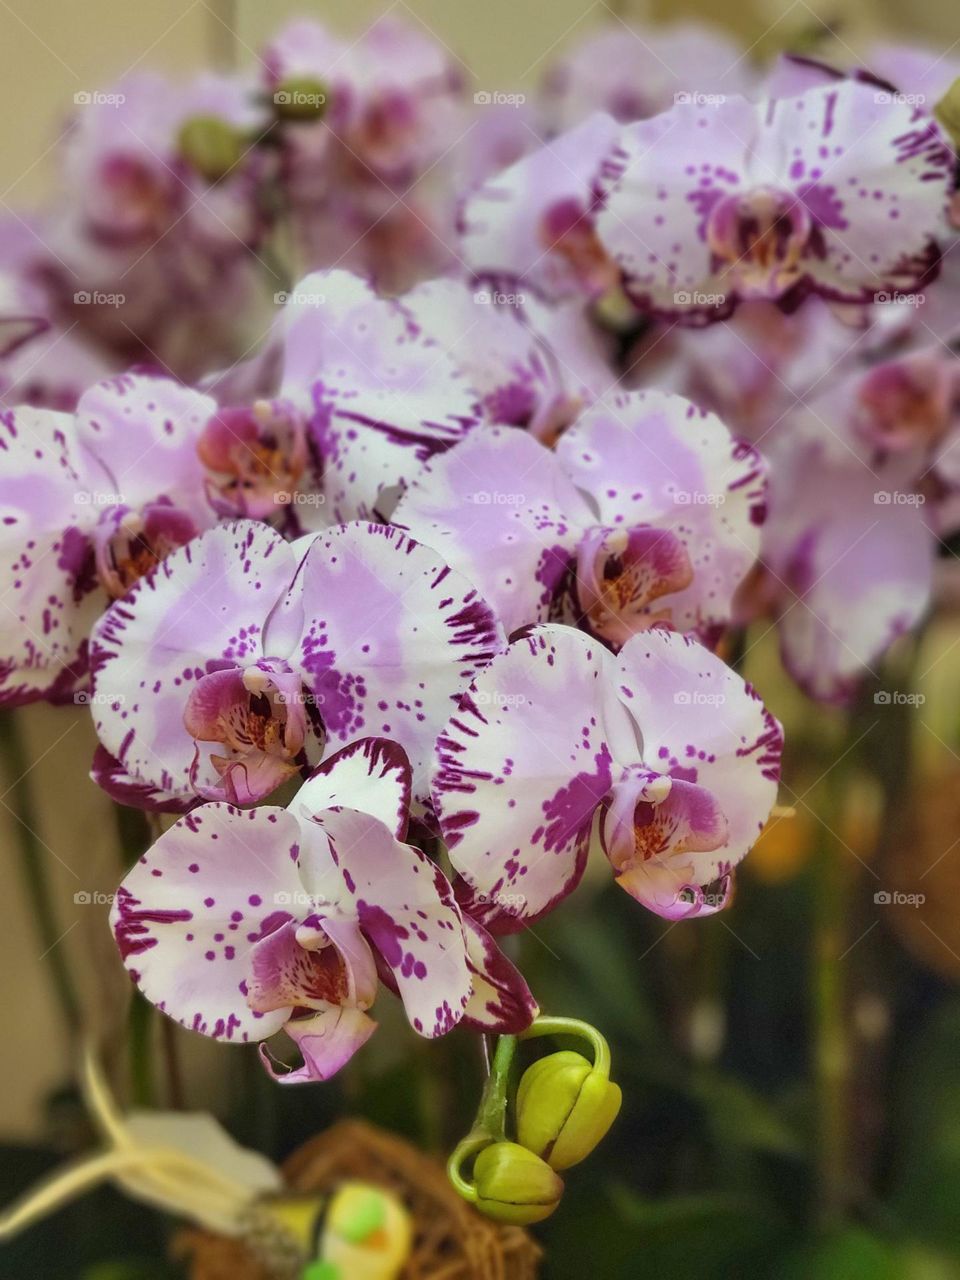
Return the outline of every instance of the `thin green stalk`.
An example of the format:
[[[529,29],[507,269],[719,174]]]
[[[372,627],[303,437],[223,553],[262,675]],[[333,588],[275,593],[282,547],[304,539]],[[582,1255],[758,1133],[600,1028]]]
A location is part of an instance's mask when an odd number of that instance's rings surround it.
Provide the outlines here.
[[[128,1014],[128,1065],[131,1095],[134,1105],[141,1107],[151,1107],[156,1101],[156,1088],[153,1065],[154,1057],[153,1033],[154,1007],[135,989]],[[120,852],[121,865],[124,871],[132,867],[149,846],[152,838],[150,819],[143,811],[114,803],[114,820]]]
[[[81,1007],[64,951],[59,945],[64,935],[57,918],[46,862],[46,851],[38,833],[39,820],[27,776],[30,770],[29,755],[23,735],[22,712],[8,711],[0,716],[0,753],[7,782],[3,803],[15,820],[21,874],[29,897],[36,928],[65,1025],[71,1034],[81,1027]]]
[[[817,1106],[816,1110],[818,1214],[824,1226],[833,1226],[843,1219],[849,1195],[849,1087],[850,1057],[846,1021],[846,998],[842,966],[850,880],[843,851],[830,835],[829,828],[839,821],[838,804],[828,803],[827,825],[823,826],[814,878],[813,931],[814,1072]],[[829,788],[831,798],[836,796],[836,786]]]
[[[475,1185],[464,1178],[461,1168],[492,1143],[506,1140],[506,1119],[510,1075],[518,1044],[518,1037],[508,1035],[499,1037],[474,1123],[470,1132],[456,1147],[448,1160],[447,1169],[449,1179],[460,1196],[471,1204],[477,1201],[477,1191]]]

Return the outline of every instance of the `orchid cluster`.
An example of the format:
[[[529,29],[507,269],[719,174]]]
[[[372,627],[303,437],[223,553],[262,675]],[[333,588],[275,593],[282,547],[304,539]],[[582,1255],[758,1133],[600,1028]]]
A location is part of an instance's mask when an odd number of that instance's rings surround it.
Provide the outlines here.
[[[535,103],[473,95],[449,52],[420,32],[384,19],[353,44],[304,21],[281,30],[252,69],[181,85],[139,75],[77,107],[62,164],[75,197],[9,234],[2,315],[0,699],[10,708],[39,700],[88,704],[99,740],[91,777],[115,802],[151,813],[158,838],[122,880],[111,917],[123,964],[147,1000],[187,1028],[222,1041],[260,1044],[264,1068],[283,1084],[330,1079],[372,1035],[376,1000],[398,996],[415,1033],[527,1033],[539,1011],[508,941],[573,895],[593,856],[640,905],[672,922],[721,910],[776,801],[783,733],[759,695],[725,659],[750,621],[776,618],[789,671],[813,698],[851,699],[873,663],[929,607],[938,548],[960,517],[955,77],[960,68],[916,52],[868,50],[860,67],[787,59],[762,74],[719,37],[683,28],[640,39],[623,27],[592,39],[552,68]],[[300,1054],[292,1068],[264,1044],[282,1030]]]

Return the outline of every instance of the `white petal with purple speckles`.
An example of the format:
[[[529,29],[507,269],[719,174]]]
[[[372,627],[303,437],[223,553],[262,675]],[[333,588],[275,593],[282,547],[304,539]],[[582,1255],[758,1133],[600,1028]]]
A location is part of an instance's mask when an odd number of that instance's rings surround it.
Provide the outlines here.
[[[620,127],[611,117],[599,112],[566,133],[544,145],[494,177],[467,198],[463,213],[463,257],[477,276],[503,282],[503,288],[534,288],[552,300],[580,291],[578,277],[563,254],[557,253],[557,232],[550,229],[550,210],[565,207],[586,214],[594,203],[593,182],[603,158],[613,145]]]
[[[427,1038],[445,1034],[460,1020],[469,1001],[472,984],[460,914],[447,881],[438,867],[416,848],[399,843],[382,823],[366,814],[346,809],[326,812],[323,822],[362,932],[392,972],[412,1026]]]
[[[315,817],[335,805],[346,806],[377,816],[401,841],[406,834],[411,794],[411,770],[406,754],[396,742],[370,737],[351,743],[321,763],[299,790],[294,805],[296,811],[306,817]]]
[[[658,391],[639,391],[615,395],[590,407],[558,443],[557,454],[574,483],[591,496],[599,511],[601,525],[612,527],[648,524],[676,535],[686,549],[694,573],[691,585],[656,600],[653,608],[677,630],[706,630],[729,619],[733,595],[757,557],[765,505],[765,466],[754,448],[733,439],[720,419],[697,408],[682,397]]]
[[[394,511],[393,522],[408,529],[415,538],[435,548],[445,561],[477,586],[499,616],[508,635],[520,627],[547,620],[551,604],[568,570],[582,531],[595,521],[589,506],[566,477],[556,455],[524,432],[508,428],[476,428],[464,442],[432,463],[411,486]]]
[[[184,711],[193,683],[216,666],[249,665],[264,655],[264,632],[269,615],[289,585],[296,570],[296,552],[267,526],[247,520],[217,527],[171,555],[106,613],[94,631],[97,702],[94,708],[96,727],[103,745],[133,777],[165,791],[191,795],[190,772],[196,745],[184,726]],[[207,782],[212,788],[218,779],[212,772]]]
[[[694,867],[696,883],[705,885],[737,864],[755,843],[776,800],[782,743],[782,729],[752,689],[719,658],[688,636],[656,629],[631,638],[618,655],[620,695],[642,733],[644,764],[653,771],[692,783],[712,793],[726,822],[726,839],[711,852],[693,852],[680,859]],[[696,824],[715,821],[701,812]]]
[[[474,420],[475,397],[457,365],[435,336],[426,333],[400,301],[379,298],[364,281],[344,271],[316,272],[296,285],[286,309],[287,327],[283,392],[312,415],[310,431],[324,461],[324,490],[329,518],[336,521],[372,516],[381,488],[399,485],[413,477],[430,456],[458,441]]]
[[[470,910],[482,922],[536,919],[575,887],[585,864],[594,814],[610,788],[616,747],[636,754],[636,741],[629,718],[613,697],[616,662],[600,643],[571,628],[544,625],[519,638],[481,674],[438,740],[433,799],[452,862],[473,891]]]
[[[214,514],[207,501],[204,489],[204,471],[197,453],[197,441],[204,426],[217,408],[213,398],[167,379],[126,373],[103,381],[83,394],[77,405],[77,430],[79,441],[108,467],[118,504],[137,508],[163,494],[203,524],[213,524]]]
[[[85,638],[90,625],[107,601],[95,578],[88,536],[100,512],[91,499],[91,491],[110,484],[105,473],[78,448],[72,416],[41,409],[21,408],[0,414],[0,673],[0,701],[11,704],[29,701],[60,685],[68,694],[86,672]]]
[[[220,804],[210,804],[179,820],[144,856],[123,880],[110,918],[126,967],[146,997],[182,1024],[207,1035],[234,1040],[262,1039],[280,1029],[290,1014],[289,1008],[256,1015],[246,1003],[251,950],[260,938],[287,921],[302,889],[296,862],[300,828],[291,814],[273,806],[245,812]]]
[[[324,723],[328,751],[357,737],[372,734],[396,740],[408,754],[414,777],[414,796],[427,796],[429,758],[437,733],[449,715],[457,696],[504,643],[502,631],[491,610],[467,581],[449,569],[434,551],[422,546],[394,527],[353,523],[318,536],[300,568],[290,599],[301,606],[306,622],[298,653],[290,661],[298,662],[307,688]]]

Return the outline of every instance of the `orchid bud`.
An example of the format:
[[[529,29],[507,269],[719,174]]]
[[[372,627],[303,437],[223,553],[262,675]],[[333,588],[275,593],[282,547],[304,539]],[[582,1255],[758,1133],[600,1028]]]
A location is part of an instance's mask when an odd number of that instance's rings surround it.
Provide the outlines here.
[[[180,156],[209,182],[215,182],[223,178],[241,160],[243,153],[243,140],[238,131],[227,121],[215,116],[196,116],[185,121],[179,132],[178,143]]]
[[[525,1147],[513,1142],[500,1141],[484,1148],[474,1162],[473,1176],[477,1194],[476,1207],[487,1216],[501,1222],[517,1225],[528,1225],[545,1219],[555,1210],[563,1192],[563,1182],[546,1163]]]
[[[277,114],[284,119],[299,121],[320,120],[325,113],[327,104],[326,85],[321,81],[306,77],[291,77],[280,84],[274,94],[273,99]]]
[[[622,1097],[620,1088],[578,1052],[558,1051],[538,1060],[526,1070],[519,1085],[516,1108],[518,1139],[522,1144],[557,1170],[567,1169],[583,1160],[606,1135],[620,1109]]]

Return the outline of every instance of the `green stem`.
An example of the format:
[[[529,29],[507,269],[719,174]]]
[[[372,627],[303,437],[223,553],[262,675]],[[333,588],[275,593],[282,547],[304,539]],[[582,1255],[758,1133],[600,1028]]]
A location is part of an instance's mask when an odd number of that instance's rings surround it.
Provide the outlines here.
[[[0,718],[0,746],[10,803],[3,799],[4,805],[14,817],[17,830],[21,872],[31,905],[35,924],[65,1024],[71,1034],[81,1027],[81,1008],[65,954],[59,945],[64,935],[58,922],[45,860],[46,852],[38,833],[39,821],[27,776],[30,770],[29,755],[22,731],[22,713],[7,710]]]
[[[135,989],[128,1014],[128,1065],[132,1100],[137,1107],[149,1107],[155,1103],[155,1085],[153,1065],[153,1035],[154,1013],[153,1006]],[[115,825],[123,871],[129,870],[150,845],[153,833],[148,815],[140,810],[114,803],[113,808]]]
[[[848,1115],[849,1057],[842,964],[849,878],[843,859],[843,851],[830,839],[828,827],[824,827],[814,878],[813,938],[814,942],[814,1073],[817,1101],[817,1159],[819,1215],[823,1225],[834,1225],[843,1218],[848,1192],[848,1157],[849,1135]],[[838,819],[837,804],[829,804],[828,826],[835,826]]]
[[[134,990],[128,1018],[129,1042],[129,1065],[131,1096],[134,1106],[148,1109],[155,1103],[155,1086],[153,1066],[153,1051],[152,1034],[154,1018],[154,1008],[139,991]]]
[[[593,1026],[577,1019],[562,1017],[538,1017],[519,1037],[524,1040],[550,1035],[565,1035],[586,1039],[592,1047],[594,1056],[594,1068],[598,1074],[609,1077],[611,1060],[608,1042]]]
[[[506,1140],[506,1117],[509,1089],[509,1079],[518,1044],[518,1037],[507,1035],[499,1038],[473,1126],[470,1133],[456,1146],[448,1161],[447,1170],[450,1181],[460,1196],[470,1203],[475,1203],[477,1198],[476,1187],[462,1176],[461,1168],[492,1143]]]

